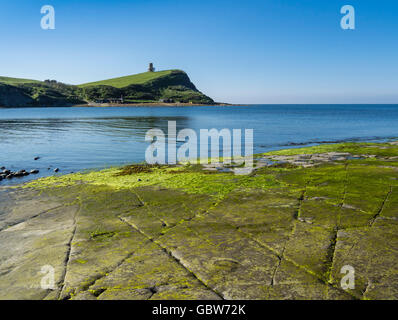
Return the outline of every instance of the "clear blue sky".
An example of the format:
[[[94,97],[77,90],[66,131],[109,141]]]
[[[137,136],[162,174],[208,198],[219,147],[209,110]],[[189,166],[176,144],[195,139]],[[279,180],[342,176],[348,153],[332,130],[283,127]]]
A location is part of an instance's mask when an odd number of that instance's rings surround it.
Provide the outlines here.
[[[145,71],[148,63],[153,62],[158,69],[184,69],[198,88],[218,101],[237,103],[398,103],[398,1],[394,0],[221,0],[115,0],[111,1],[91,0],[26,0],[10,1],[0,0],[0,75],[44,80],[48,78],[75,84],[137,73]],[[345,30],[340,29],[341,7],[348,3],[356,8],[356,30]],[[41,30],[40,25],[41,16],[40,7],[47,4],[53,5],[56,13],[56,30]]]

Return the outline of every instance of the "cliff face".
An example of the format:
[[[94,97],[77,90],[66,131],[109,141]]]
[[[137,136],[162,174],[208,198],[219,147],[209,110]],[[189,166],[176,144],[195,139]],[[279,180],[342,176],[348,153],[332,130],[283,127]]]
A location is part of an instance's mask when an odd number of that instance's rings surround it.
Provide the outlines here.
[[[10,85],[2,84],[0,82],[0,106],[8,107],[13,106],[25,106],[33,103],[34,101],[24,90],[14,86]]]
[[[68,106],[85,103],[79,92],[81,90],[76,87],[62,84],[49,84],[42,82],[44,83],[31,83],[10,85],[10,84],[0,84],[0,107],[57,107]]]
[[[199,91],[191,81],[185,72],[177,70],[173,70],[166,74],[141,83],[132,83],[120,88],[111,84],[115,82],[105,80],[92,85],[74,86],[56,82],[16,83],[10,84],[0,83],[0,107],[57,107],[84,104],[101,100],[123,99],[125,103],[134,103],[157,102],[162,99],[163,100],[185,103],[206,104],[214,104],[213,100]]]

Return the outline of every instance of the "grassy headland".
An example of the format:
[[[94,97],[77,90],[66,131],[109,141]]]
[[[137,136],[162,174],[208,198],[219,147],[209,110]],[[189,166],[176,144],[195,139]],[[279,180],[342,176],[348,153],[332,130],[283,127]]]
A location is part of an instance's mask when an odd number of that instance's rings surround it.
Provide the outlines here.
[[[40,81],[28,79],[15,78],[5,77],[0,76],[0,83],[9,84],[13,85],[14,84],[34,83],[36,83],[40,82]]]
[[[4,219],[0,224],[0,239],[5,245],[0,251],[0,298],[91,299],[398,299],[398,143],[345,143],[279,151],[258,155],[255,161],[256,170],[249,176],[239,176],[223,170],[222,164],[165,166],[134,165],[95,172],[79,173],[36,180],[15,192],[14,207],[8,202]],[[52,292],[31,287],[37,282],[35,272],[43,263],[56,266],[56,288]],[[355,268],[355,288],[344,290],[341,286],[341,268],[347,264]],[[12,269],[11,264],[17,264],[19,268]]]
[[[190,80],[188,76],[185,72],[178,70],[168,70],[157,72],[149,72],[123,77],[84,84],[76,86],[62,83],[53,80],[41,81],[3,77],[0,77],[0,107],[37,107],[83,105],[88,104],[94,105],[103,104],[135,104],[156,103],[160,101],[184,104],[214,104],[213,100],[200,92]]]
[[[127,76],[121,77],[100,81],[83,84],[79,85],[81,88],[100,85],[111,86],[117,88],[121,88],[126,87],[130,85],[137,84],[144,84],[150,81],[152,81],[164,76],[170,75],[174,71],[170,70],[154,72],[148,72]]]

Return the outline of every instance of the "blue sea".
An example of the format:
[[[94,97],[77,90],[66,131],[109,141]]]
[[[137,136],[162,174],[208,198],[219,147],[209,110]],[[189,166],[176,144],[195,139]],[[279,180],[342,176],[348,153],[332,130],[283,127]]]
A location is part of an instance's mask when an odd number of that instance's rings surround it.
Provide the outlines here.
[[[145,151],[150,144],[144,140],[147,130],[160,127],[166,134],[168,121],[177,121],[177,130],[188,128],[195,130],[199,136],[199,129],[254,129],[254,152],[257,153],[286,148],[344,141],[384,141],[398,137],[398,105],[241,105],[243,106],[173,107],[127,107],[93,108],[86,107],[60,108],[0,109],[0,165],[12,170],[24,170],[40,169],[39,175],[21,178],[0,182],[0,185],[19,183],[41,176],[53,175],[56,167],[60,169],[59,174],[95,169],[99,169],[131,163],[143,162],[145,158]],[[41,158],[37,161],[33,160],[36,156]]]

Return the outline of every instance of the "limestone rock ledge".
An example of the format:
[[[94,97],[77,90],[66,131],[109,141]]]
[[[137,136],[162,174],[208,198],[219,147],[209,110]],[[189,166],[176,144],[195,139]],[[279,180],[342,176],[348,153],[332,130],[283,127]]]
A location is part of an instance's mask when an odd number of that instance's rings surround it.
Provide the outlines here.
[[[85,175],[80,174],[40,180],[22,188],[0,188],[0,299],[293,299],[398,299],[398,164],[396,160],[398,146],[383,144],[379,148],[366,146],[348,153],[362,155],[354,158],[343,156],[324,162],[321,150],[313,150],[322,161],[307,166],[289,165],[261,166],[249,176],[236,176],[227,172],[211,172],[197,166],[138,168],[134,166]],[[341,287],[342,267],[348,265],[355,269],[355,288],[345,290]],[[41,288],[43,266],[52,266],[54,270],[54,288]]]

